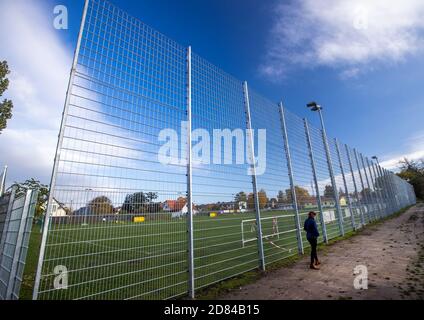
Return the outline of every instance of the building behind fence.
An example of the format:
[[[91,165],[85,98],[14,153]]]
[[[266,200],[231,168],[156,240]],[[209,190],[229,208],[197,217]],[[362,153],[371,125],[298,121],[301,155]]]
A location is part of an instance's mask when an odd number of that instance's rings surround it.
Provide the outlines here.
[[[394,213],[416,201],[411,185],[384,169],[356,150],[330,137],[326,149],[323,132],[284,108],[283,104],[270,101],[242,82],[225,73],[199,56],[104,0],[87,0],[71,74],[52,178],[48,213],[44,229],[34,295],[37,299],[163,299],[194,295],[201,289],[226,279],[303,252],[306,242],[301,226],[309,210],[317,210],[320,231],[324,242]],[[237,142],[225,147],[216,129],[229,129]],[[219,143],[212,149],[199,151],[198,145],[217,134]],[[159,160],[164,144],[169,144],[165,156],[172,160],[165,164]],[[200,152],[204,158],[213,158],[218,161],[195,161]],[[259,159],[265,149],[266,159]]]

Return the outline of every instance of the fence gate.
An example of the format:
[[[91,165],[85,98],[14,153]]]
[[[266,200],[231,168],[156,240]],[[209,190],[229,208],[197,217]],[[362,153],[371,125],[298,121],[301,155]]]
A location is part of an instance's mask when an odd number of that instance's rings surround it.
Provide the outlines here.
[[[15,300],[19,299],[19,294],[22,281],[32,224],[38,193],[38,191],[28,190],[25,195],[16,198],[16,188],[13,188],[11,192],[0,198],[0,233],[1,237],[0,248],[0,300]]]

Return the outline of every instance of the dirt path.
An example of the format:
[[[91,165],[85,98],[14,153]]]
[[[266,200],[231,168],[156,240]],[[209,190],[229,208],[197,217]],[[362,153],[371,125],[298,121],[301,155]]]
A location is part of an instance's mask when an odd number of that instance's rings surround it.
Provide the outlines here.
[[[355,236],[347,240],[341,241],[326,248],[326,252],[319,254],[322,264],[321,270],[317,271],[308,269],[309,257],[305,256],[298,262],[292,266],[271,272],[254,283],[233,291],[221,298],[224,299],[368,299],[424,299],[424,204],[410,209],[402,215],[375,226],[370,226]],[[368,270],[368,290],[359,290],[354,288],[353,281],[356,276],[353,272],[356,265],[365,265]]]

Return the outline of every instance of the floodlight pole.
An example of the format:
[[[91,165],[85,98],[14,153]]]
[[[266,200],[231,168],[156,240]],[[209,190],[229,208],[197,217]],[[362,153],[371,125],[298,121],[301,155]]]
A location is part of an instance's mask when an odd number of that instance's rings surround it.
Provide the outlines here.
[[[294,183],[294,179],[292,165],[290,149],[288,136],[286,122],[284,107],[282,102],[279,103],[280,118],[282,131],[286,156],[290,185],[292,197],[292,201],[295,212],[295,219],[298,248],[298,252],[301,254],[304,254],[303,245],[302,232],[300,223],[299,210],[297,201],[297,197]]]
[[[319,188],[319,187],[316,170],[315,161],[312,145],[312,142],[310,136],[309,127],[307,119],[305,117],[304,122],[304,124],[306,137],[311,165],[314,181],[316,192],[316,194],[318,209],[320,212],[320,221],[323,234],[323,239],[325,243],[328,243],[328,237],[325,222],[324,215]]]
[[[260,266],[263,271],[265,271],[265,263],[263,243],[263,239],[261,221],[261,215],[259,201],[258,196],[256,176],[256,167],[254,153],[254,142],[252,129],[250,107],[250,101],[247,82],[245,81],[243,84],[244,100],[246,119],[246,124],[248,137],[248,141],[249,157],[251,161],[250,173],[252,177],[252,182],[256,217],[257,231],[259,254]]]
[[[328,168],[333,188],[333,195],[335,200],[335,204],[338,217],[339,227],[341,235],[344,236],[345,232],[344,231],[343,217],[339,201],[339,196],[335,179],[333,169],[332,161],[328,144],[327,136],[323,117],[322,112],[322,107],[316,104],[316,110],[312,111],[318,111],[319,116],[321,124],[322,137],[325,149],[327,161]]]

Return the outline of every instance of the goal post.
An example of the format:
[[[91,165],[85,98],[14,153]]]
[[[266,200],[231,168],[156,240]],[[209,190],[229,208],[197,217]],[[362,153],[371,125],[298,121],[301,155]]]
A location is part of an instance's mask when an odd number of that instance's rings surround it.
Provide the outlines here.
[[[279,218],[287,218],[287,215],[281,215],[279,216],[265,217],[260,219],[262,226],[262,231],[263,235],[262,238],[265,239],[277,237],[275,238],[280,239],[279,224]],[[241,237],[243,247],[250,242],[257,241],[257,233],[256,229],[257,227],[256,223],[256,219],[246,219],[241,221]]]

